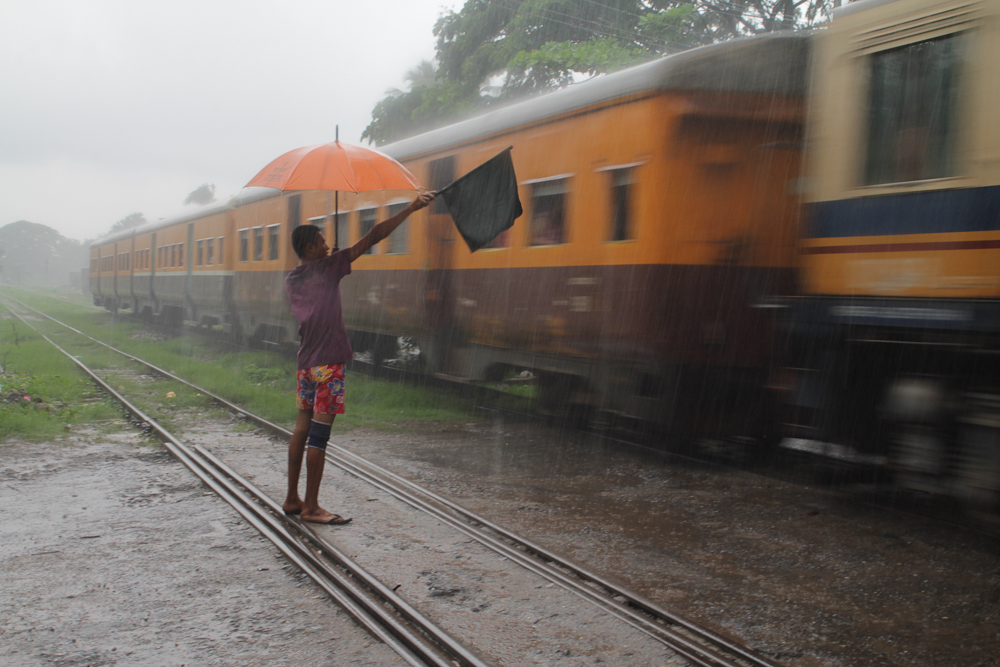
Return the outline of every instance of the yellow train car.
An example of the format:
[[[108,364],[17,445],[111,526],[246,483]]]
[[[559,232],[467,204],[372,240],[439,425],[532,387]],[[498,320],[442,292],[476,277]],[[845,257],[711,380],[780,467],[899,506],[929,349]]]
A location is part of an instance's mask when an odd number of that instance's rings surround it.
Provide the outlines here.
[[[1000,368],[996,362],[1000,330],[1000,137],[994,118],[1000,103],[1000,1],[962,2],[931,0],[861,0],[835,10],[831,26],[817,36],[812,103],[810,107],[807,212],[800,261],[803,293],[793,310],[796,389],[792,395],[788,432],[800,443],[832,443],[888,463],[902,486],[921,492],[961,497],[995,505],[1000,496],[1000,434],[992,424],[1000,423]]]

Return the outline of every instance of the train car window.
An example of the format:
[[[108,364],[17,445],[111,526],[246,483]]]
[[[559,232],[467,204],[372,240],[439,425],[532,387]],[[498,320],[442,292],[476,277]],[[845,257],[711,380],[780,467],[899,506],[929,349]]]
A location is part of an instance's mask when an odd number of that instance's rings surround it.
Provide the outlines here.
[[[218,258],[217,263],[222,264],[223,262],[224,238],[225,237],[218,237]]]
[[[349,213],[344,213],[340,213],[335,216],[335,228],[336,232],[335,239],[329,240],[336,243],[337,247],[342,248],[350,247],[349,220]]]
[[[213,255],[214,253],[214,239],[210,238],[205,240],[206,258],[206,264],[210,265],[214,263]]]
[[[434,191],[438,191],[448,185],[455,180],[455,156],[449,156],[429,162],[429,175],[430,189]],[[443,198],[437,198],[431,204],[429,208],[429,213],[434,214],[448,214],[447,206]]]
[[[196,265],[199,266],[203,265],[204,253],[204,240],[198,240],[196,247]]]
[[[249,258],[249,229],[244,229],[239,231],[239,240],[240,244],[239,259],[240,262],[246,262]]]
[[[371,231],[376,222],[377,212],[376,208],[364,209],[359,212],[359,240]],[[376,246],[373,246],[366,251],[365,254],[376,254]]]
[[[290,195],[287,200],[288,210],[288,223],[290,231],[294,231],[295,228],[300,225],[301,215],[301,207],[300,203],[301,195]]]
[[[276,260],[279,256],[279,225],[273,225],[268,227],[268,258],[271,260]]]
[[[631,208],[630,203],[632,186],[634,182],[634,173],[632,168],[610,170],[609,174],[611,181],[611,241],[620,241],[632,239],[631,220]]]
[[[409,220],[406,220],[389,235],[388,240],[388,254],[404,254],[409,252]],[[407,207],[407,203],[399,203],[388,206],[388,214],[390,218],[401,212]]]
[[[183,268],[184,264],[184,243],[178,244],[178,266]]]
[[[260,261],[263,257],[263,252],[264,232],[263,227],[253,228],[253,257],[254,261]]]
[[[530,245],[534,246],[545,245],[558,245],[566,242],[565,218],[565,196],[568,190],[568,179],[559,179],[532,184],[530,236]]]
[[[178,245],[174,244],[170,246],[170,252],[169,267],[177,267],[177,246]]]
[[[957,96],[962,73],[963,35],[954,34],[876,53],[870,56],[867,153],[864,168],[864,184],[870,185],[954,176],[957,127]]]

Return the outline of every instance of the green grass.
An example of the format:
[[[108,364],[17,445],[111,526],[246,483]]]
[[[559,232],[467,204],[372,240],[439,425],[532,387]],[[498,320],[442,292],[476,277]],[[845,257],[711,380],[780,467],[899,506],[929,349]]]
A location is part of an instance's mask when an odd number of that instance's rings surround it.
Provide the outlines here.
[[[48,440],[67,433],[67,427],[113,419],[120,415],[118,408],[103,396],[96,388],[78,369],[74,363],[16,318],[6,318],[6,309],[0,309],[0,357],[0,442],[15,437],[31,441]]]
[[[295,362],[292,355],[256,350],[233,351],[232,347],[194,334],[160,342],[141,338],[145,327],[119,319],[116,323],[109,313],[88,308],[85,304],[13,290],[4,290],[10,295],[84,332],[154,364],[235,403],[244,409],[286,426],[293,424],[295,419]],[[396,430],[416,422],[467,422],[481,417],[475,410],[475,400],[472,396],[419,388],[348,373],[346,379],[347,389],[346,414],[336,418],[340,428],[364,427]],[[92,367],[121,366],[118,355],[91,342],[81,342],[78,336],[51,322],[33,323],[58,343]],[[163,390],[164,397],[148,395],[145,400],[169,413],[188,407],[201,407],[205,400],[181,384]],[[173,391],[177,397],[166,399],[166,391]],[[169,385],[157,382],[157,390]]]

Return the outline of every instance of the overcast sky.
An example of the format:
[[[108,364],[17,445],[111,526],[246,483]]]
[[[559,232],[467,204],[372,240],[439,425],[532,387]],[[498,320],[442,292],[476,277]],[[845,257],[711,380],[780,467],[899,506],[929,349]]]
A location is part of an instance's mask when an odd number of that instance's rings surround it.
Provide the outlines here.
[[[330,142],[339,123],[341,140],[358,143],[375,104],[390,87],[405,88],[404,72],[434,55],[433,23],[444,10],[461,7],[459,0],[287,0],[282,3],[233,0],[138,2],[134,0],[7,0],[0,5],[0,226],[22,219],[47,225],[78,241],[105,233],[113,223],[138,210],[151,220],[184,211],[183,199],[203,182],[215,183],[217,200],[234,194],[273,158],[296,147]]]

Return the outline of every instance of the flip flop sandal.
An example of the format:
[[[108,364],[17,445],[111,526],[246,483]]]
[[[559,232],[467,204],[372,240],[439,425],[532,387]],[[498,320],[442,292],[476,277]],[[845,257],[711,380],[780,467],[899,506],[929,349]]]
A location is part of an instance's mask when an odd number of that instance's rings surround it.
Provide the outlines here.
[[[322,521],[304,520],[308,523],[314,523],[324,525],[341,525],[346,524],[352,521],[352,518],[345,518],[339,515],[334,514],[332,518],[326,521]]]

